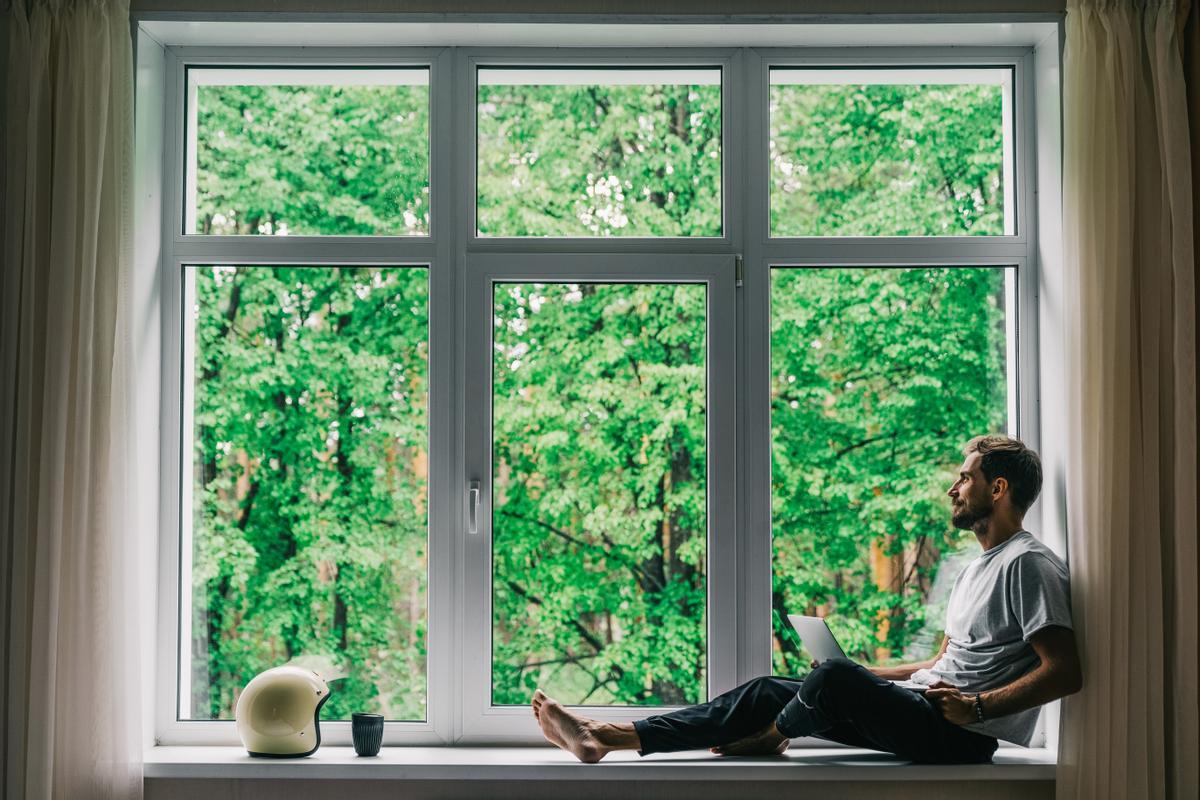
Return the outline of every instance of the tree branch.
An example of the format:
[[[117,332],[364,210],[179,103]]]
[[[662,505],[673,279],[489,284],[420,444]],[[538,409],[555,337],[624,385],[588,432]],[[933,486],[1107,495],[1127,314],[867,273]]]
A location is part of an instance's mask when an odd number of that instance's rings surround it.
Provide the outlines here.
[[[596,659],[599,655],[594,653],[589,655],[575,656],[524,663],[517,668],[522,671],[537,667],[559,664],[576,664],[586,660]]]
[[[244,531],[247,526],[251,511],[254,506],[255,499],[260,489],[261,483],[256,480],[251,482],[244,504],[239,515],[237,525],[238,529]]]
[[[577,619],[570,619],[569,623],[580,635],[589,646],[598,654],[603,648],[603,642],[596,637],[589,631]],[[506,584],[510,589],[523,598],[537,605],[544,605],[544,600],[531,593],[511,579],[506,579]]]
[[[888,439],[894,439],[898,433],[892,432],[860,441],[841,449],[835,453],[835,459],[840,458],[852,451],[876,442]]]
[[[641,581],[643,589],[660,591],[664,588],[663,584],[647,573],[638,565],[615,548],[619,547],[602,531],[598,535],[606,546],[604,552],[616,559],[626,567],[639,575],[652,585],[648,585]],[[593,543],[583,540],[542,520],[528,517],[505,509],[500,511],[501,515],[538,526],[568,541],[583,547],[595,547]]]

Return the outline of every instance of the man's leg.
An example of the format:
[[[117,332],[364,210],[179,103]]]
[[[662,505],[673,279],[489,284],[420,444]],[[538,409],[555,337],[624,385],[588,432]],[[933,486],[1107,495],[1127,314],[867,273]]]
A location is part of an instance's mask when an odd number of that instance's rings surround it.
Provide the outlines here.
[[[802,682],[783,678],[763,677],[748,682],[705,703],[629,723],[608,724],[571,714],[538,689],[533,698],[534,713],[547,739],[558,746],[573,753],[583,761],[594,762],[613,750],[636,749],[642,754],[709,748],[733,743],[752,735],[770,724],[786,704],[795,697]]]
[[[633,724],[641,740],[640,755],[657,753],[718,747],[739,741],[762,731],[796,695],[801,685],[801,681],[772,676],[764,676],[750,681],[705,703],[637,721]],[[786,748],[785,740],[777,752]]]
[[[814,735],[853,745],[870,747],[924,763],[976,763],[990,761],[997,741],[945,721],[936,707],[919,694],[899,687],[847,660],[828,660],[808,676],[796,696],[779,714],[775,723],[781,733],[790,737]]]

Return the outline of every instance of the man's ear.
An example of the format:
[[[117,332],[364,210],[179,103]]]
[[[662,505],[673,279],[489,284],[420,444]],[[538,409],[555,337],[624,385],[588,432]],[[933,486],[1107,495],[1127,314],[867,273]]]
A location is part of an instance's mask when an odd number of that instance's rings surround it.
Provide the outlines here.
[[[997,499],[1007,493],[1009,486],[1006,478],[1002,477],[997,477],[992,485],[992,490],[993,498]]]

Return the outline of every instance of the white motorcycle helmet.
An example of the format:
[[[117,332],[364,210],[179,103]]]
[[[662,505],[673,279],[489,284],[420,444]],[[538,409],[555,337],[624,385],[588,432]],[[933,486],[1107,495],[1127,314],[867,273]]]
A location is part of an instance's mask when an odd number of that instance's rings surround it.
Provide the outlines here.
[[[315,671],[295,666],[283,666],[264,671],[250,681],[239,697],[235,713],[236,725],[240,738],[251,756],[287,758],[310,756],[320,745],[319,713],[322,706],[329,698],[330,690],[325,680]]]

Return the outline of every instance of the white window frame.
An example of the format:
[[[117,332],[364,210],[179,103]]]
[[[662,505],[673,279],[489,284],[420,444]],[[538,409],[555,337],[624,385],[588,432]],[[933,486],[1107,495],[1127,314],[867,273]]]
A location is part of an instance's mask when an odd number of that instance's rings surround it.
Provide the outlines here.
[[[230,265],[425,267],[429,277],[429,418],[427,638],[427,701],[425,722],[387,722],[387,742],[395,744],[445,743],[452,737],[452,708],[431,698],[450,695],[452,646],[451,541],[432,532],[452,530],[454,523],[446,515],[451,506],[453,431],[450,413],[454,338],[454,255],[451,219],[450,149],[433,131],[449,127],[451,65],[446,49],[329,49],[273,48],[269,49],[219,48],[170,48],[166,49],[163,156],[162,250],[161,303],[163,338],[161,469],[161,530],[169,532],[160,543],[159,608],[154,736],[160,744],[238,744],[232,721],[181,720],[178,713],[182,679],[181,613],[187,606],[182,590],[182,568],[189,558],[179,546],[188,524],[182,500],[190,495],[185,442],[190,440],[190,410],[182,401],[190,394],[185,382],[191,366],[183,363],[183,272],[187,266]],[[184,116],[187,66],[309,66],[321,64],[332,67],[427,67],[429,71],[430,121],[430,232],[428,236],[227,236],[184,233],[187,122]],[[351,744],[349,721],[322,721],[322,741],[335,745]]]
[[[709,698],[736,686],[736,653],[732,639],[737,622],[737,597],[734,526],[735,512],[735,346],[736,334],[735,259],[730,255],[631,254],[562,253],[477,254],[469,257],[466,326],[466,405],[465,472],[468,484],[479,482],[478,534],[465,536],[463,610],[463,741],[470,743],[541,741],[542,736],[528,707],[492,706],[492,441],[493,286],[498,283],[523,282],[554,283],[684,283],[706,287],[706,530],[706,693]],[[672,709],[653,706],[588,706],[586,715],[608,721],[629,721]]]
[[[474,103],[458,105],[457,131],[472,134],[459,137],[460,191],[464,209],[463,252],[606,252],[615,253],[680,252],[691,253],[734,252],[734,231],[742,227],[740,195],[733,192],[731,176],[739,175],[742,166],[736,154],[735,143],[743,139],[742,117],[734,106],[737,51],[729,48],[694,49],[690,48],[574,48],[570,50],[537,48],[459,48],[457,54],[458,80],[464,96],[474,99],[478,96],[477,70],[489,67],[547,67],[576,65],[600,68],[620,68],[639,67],[663,68],[719,67],[721,71],[722,145],[722,231],[720,236],[660,237],[509,237],[477,235],[475,172],[477,161]]]
[[[430,426],[427,722],[387,722],[384,744],[542,743],[533,722],[484,705],[468,684],[490,660],[490,569],[465,525],[472,445],[468,397],[479,388],[471,315],[492,279],[542,275],[549,281],[638,274],[638,280],[701,280],[709,286],[709,413],[731,422],[710,424],[709,452],[733,454],[709,465],[709,530],[714,531],[715,514],[728,514],[710,543],[709,595],[709,697],[771,670],[770,418],[769,277],[772,266],[1014,266],[1017,270],[1019,435],[1041,451],[1048,470],[1045,494],[1029,515],[1029,526],[1065,555],[1065,501],[1054,481],[1064,467],[1063,443],[1059,434],[1043,439],[1042,430],[1061,423],[1062,390],[1052,388],[1054,407],[1048,412],[1039,379],[1062,360],[1038,335],[1058,328],[1060,210],[1058,76],[1060,33],[1035,46],[783,48],[592,48],[450,47],[438,48],[160,47],[147,76],[139,68],[139,105],[151,86],[149,109],[139,108],[139,181],[149,192],[142,209],[161,209],[150,230],[139,232],[139,248],[158,248],[138,262],[158,277],[154,292],[161,321],[161,376],[158,619],[152,646],[156,675],[151,726],[159,744],[239,744],[233,722],[178,721],[177,699],[183,449],[182,272],[184,265],[228,264],[426,266],[430,280]],[[573,64],[592,66],[708,64],[722,66],[722,231],[720,237],[551,239],[478,237],[475,224],[475,66]],[[767,137],[770,66],[1011,66],[1014,71],[1016,233],[1007,236],[793,238],[769,237]],[[430,235],[337,237],[203,236],[183,233],[184,65],[284,66],[310,64],[430,67]],[[349,744],[349,723],[324,721],[324,742]],[[587,710],[605,719],[633,719],[652,710],[622,708]],[[1050,745],[1056,745],[1057,716],[1042,717]],[[733,378],[716,393],[711,377],[717,368]],[[487,642],[487,660],[481,663],[466,642]],[[154,129],[154,111],[161,112],[161,139]]]

